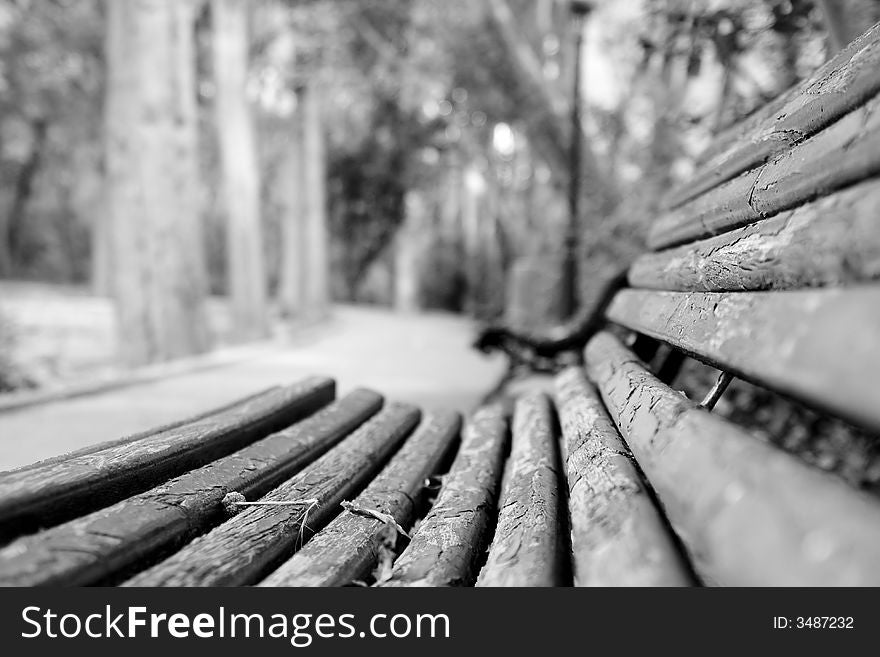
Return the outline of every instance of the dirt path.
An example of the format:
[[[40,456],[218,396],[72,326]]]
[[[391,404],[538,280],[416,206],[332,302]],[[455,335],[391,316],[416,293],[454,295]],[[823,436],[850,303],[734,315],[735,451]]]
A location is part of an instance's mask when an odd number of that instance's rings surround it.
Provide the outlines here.
[[[499,377],[503,367],[502,361],[485,359],[468,347],[474,331],[469,321],[444,314],[399,315],[368,308],[338,307],[329,323],[305,329],[290,340],[250,351],[247,360],[88,396],[0,413],[0,470],[9,469],[92,444],[150,428],[218,406],[273,385],[288,383],[308,374],[322,374],[337,378],[340,394],[359,386],[371,387],[392,399],[414,402],[426,408],[470,410]]]

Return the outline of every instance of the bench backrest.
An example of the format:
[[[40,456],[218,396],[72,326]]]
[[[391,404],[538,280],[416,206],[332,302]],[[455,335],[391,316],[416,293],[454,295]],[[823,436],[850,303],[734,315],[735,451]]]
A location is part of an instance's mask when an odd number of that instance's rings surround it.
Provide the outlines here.
[[[880,23],[852,43],[811,77],[739,125],[720,135],[699,164],[692,180],[671,194],[650,233],[649,244],[653,251],[639,258],[628,271],[629,288],[617,293],[605,314],[610,321],[666,343],[706,363],[872,430],[880,430],[880,284],[880,57]]]

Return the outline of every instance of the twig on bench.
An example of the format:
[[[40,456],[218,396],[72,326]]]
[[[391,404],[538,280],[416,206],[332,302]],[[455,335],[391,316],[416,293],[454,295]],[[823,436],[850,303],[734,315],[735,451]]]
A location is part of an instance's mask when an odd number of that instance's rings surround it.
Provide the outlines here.
[[[240,510],[236,507],[247,506],[296,506],[309,505],[306,514],[314,507],[318,505],[319,500],[315,498],[310,498],[301,500],[287,501],[262,501],[248,502],[243,494],[236,492],[230,492],[223,498],[222,503],[226,512],[233,516]]]
[[[249,506],[274,506],[279,507],[308,505],[302,518],[299,535],[300,542],[301,546],[304,542],[305,533],[306,529],[310,529],[307,524],[307,520],[310,513],[321,502],[316,498],[309,498],[300,500],[282,501],[262,501],[248,502],[243,494],[234,491],[225,495],[221,503],[229,516],[234,516],[241,510],[240,507]]]
[[[347,501],[342,501],[341,506],[351,513],[375,519],[396,530],[399,534],[404,536],[408,539],[412,538],[401,525],[389,514],[381,512],[375,510],[360,506],[353,502]]]
[[[720,373],[718,378],[713,386],[699,405],[700,407],[710,411],[713,409],[734,378],[732,374],[724,371]]]

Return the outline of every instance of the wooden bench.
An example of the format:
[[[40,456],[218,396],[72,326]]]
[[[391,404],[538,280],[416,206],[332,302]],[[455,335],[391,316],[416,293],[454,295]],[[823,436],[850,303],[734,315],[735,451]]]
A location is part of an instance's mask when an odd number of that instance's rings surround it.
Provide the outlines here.
[[[501,346],[553,376],[549,385],[513,396],[511,404],[490,401],[464,421],[455,413],[430,413],[359,389],[337,400],[332,380],[316,378],[266,392],[202,416],[0,475],[0,585],[189,585],[331,586],[362,583],[386,586],[513,585],[880,585],[880,500],[762,440],[710,410],[731,374],[873,431],[880,431],[880,285],[880,27],[874,27],[804,83],[717,139],[689,184],[674,192],[650,233],[651,250],[628,268],[622,286],[563,334],[523,335],[495,328],[484,335],[481,347]],[[684,353],[726,373],[701,404],[668,385]],[[654,370],[646,363],[661,343],[672,351]]]
[[[690,181],[670,194],[648,237],[651,252],[641,256],[615,281],[602,302],[566,327],[545,333],[518,334],[502,327],[489,328],[477,343],[482,349],[503,348],[513,362],[548,372],[580,357],[603,405],[593,398],[578,420],[559,407],[565,445],[592,420],[604,443],[618,445],[617,429],[631,452],[614,446],[590,453],[593,466],[617,454],[632,456],[651,489],[656,508],[673,531],[676,547],[702,582],[753,585],[876,585],[880,580],[880,501],[760,440],[742,428],[709,412],[731,377],[740,377],[876,434],[880,431],[880,226],[880,24],[870,29],[805,81],[715,140]],[[577,511],[576,485],[589,467],[568,467],[575,582],[610,583],[596,572],[597,554],[613,545],[605,535],[599,543],[577,524],[590,514]],[[722,371],[722,376],[700,405],[667,386],[685,354]],[[642,534],[626,543],[636,560],[625,567],[633,583],[658,583],[660,573],[641,569],[650,540]],[[589,485],[589,495],[620,511],[607,480]],[[672,350],[654,373],[645,363],[661,344]],[[635,529],[634,514],[617,514],[616,526]],[[587,388],[567,398],[584,399],[593,388]],[[662,570],[667,575],[675,570],[667,563]],[[613,583],[629,581],[619,573]],[[615,570],[603,562],[605,575]],[[641,532],[652,523],[641,521]]]

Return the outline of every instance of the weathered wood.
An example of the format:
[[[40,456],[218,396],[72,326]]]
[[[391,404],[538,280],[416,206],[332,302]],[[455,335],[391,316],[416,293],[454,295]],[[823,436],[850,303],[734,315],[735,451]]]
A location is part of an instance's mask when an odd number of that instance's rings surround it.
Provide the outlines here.
[[[667,527],[647,492],[630,454],[592,385],[588,384],[582,368],[571,367],[558,375],[555,382],[555,397],[563,434],[562,447],[568,482],[574,583],[578,586],[685,586],[693,583],[693,578]]]
[[[71,458],[93,453],[111,447],[127,444],[152,435],[178,428],[187,424],[196,422],[226,411],[256,399],[273,391],[278,391],[281,386],[272,386],[251,395],[234,401],[225,405],[210,409],[203,412],[158,426],[147,430],[85,446],[75,450],[15,468],[5,472],[19,472],[36,470],[48,465],[62,462]]]
[[[297,384],[270,391],[200,420],[96,451],[84,453],[59,461],[53,461],[36,468],[0,474],[0,540],[9,540],[26,532],[45,527],[82,515],[148,489],[168,479],[217,459],[311,414],[333,400],[336,386],[331,379],[312,377]]]
[[[880,429],[880,387],[875,383],[880,364],[877,337],[880,333],[880,285],[853,288],[751,293],[695,293],[622,290],[608,309],[608,317],[613,321],[671,344],[709,364],[841,416],[868,428]]]
[[[874,179],[776,216],[718,236],[660,252],[644,254],[634,262],[628,273],[629,284],[635,287],[683,291],[726,291],[780,289],[846,285],[880,278],[880,226],[876,211],[880,204],[880,180]]]
[[[749,203],[761,169],[756,168],[741,175],[684,205],[676,209],[663,214],[654,222],[648,236],[648,246],[654,250],[674,246],[696,239],[723,232],[725,226],[730,230],[753,222],[763,218]]]
[[[810,77],[768,103],[740,122],[718,135],[699,158],[698,165],[701,169],[710,169],[738,159],[737,154],[749,151],[764,142],[771,147],[774,140],[790,144],[799,137],[807,137],[828,125],[856,107],[880,89],[877,65],[880,57],[880,23],[873,26],[813,73]],[[692,180],[671,193],[665,204],[672,207],[702,192]],[[741,173],[745,168],[736,171],[732,169],[728,177]],[[749,163],[745,160],[741,166],[749,167],[760,162]],[[718,183],[723,182],[721,173],[715,175]]]
[[[704,410],[680,394],[661,383],[614,337],[604,332],[593,339],[586,350],[588,372],[597,385],[610,412],[659,497],[676,532],[686,544],[700,574],[710,583],[730,585],[779,586],[880,585],[880,504],[878,500],[853,489],[838,478],[815,469]]]
[[[370,391],[358,390],[295,425],[155,488],[106,508],[40,533],[20,538],[0,550],[0,586],[62,585],[77,586],[112,583],[146,566],[223,519],[224,511],[222,500],[227,493],[235,491],[251,498],[259,497],[291,476],[335,444],[381,408],[382,396]]]
[[[508,474],[505,479],[495,536],[490,547],[487,561],[477,580],[477,586],[559,586],[565,583],[567,567],[563,557],[566,544],[560,522],[564,517],[560,504],[559,458],[549,398],[542,393],[530,393],[518,399],[514,412],[512,450]]]
[[[775,111],[768,114],[766,110],[735,132],[736,138],[710,160],[703,163],[693,178],[672,192],[666,202],[667,207],[676,207],[726,181],[765,162],[828,126],[863,103],[880,90],[880,23],[872,28],[807,80],[772,106]]]
[[[198,538],[162,562],[126,582],[127,586],[235,586],[255,583],[273,570],[337,513],[340,502],[360,490],[374,475],[420,420],[420,412],[413,406],[395,403],[389,405],[349,437],[299,473],[260,499],[265,502],[301,502],[293,506],[251,506],[206,534]]]
[[[262,582],[259,586],[343,586],[363,577],[375,566],[381,545],[391,536],[396,539],[397,530],[378,519],[345,510],[316,535],[298,552]],[[452,448],[461,428],[461,417],[454,412],[426,416],[417,430],[380,474],[355,501],[357,507],[389,515],[399,524],[405,527],[411,523],[416,502],[427,478],[435,473]]]
[[[682,206],[661,216],[652,228],[648,245],[655,250],[722,233],[770,216],[836,190],[880,174],[880,96],[875,96],[866,104],[848,114],[834,124],[767,163],[743,174]]]
[[[497,496],[503,467],[508,430],[503,408],[497,405],[480,409],[467,424],[463,433],[462,444],[450,471],[445,477],[440,493],[432,509],[421,523],[410,544],[394,565],[392,577],[384,586],[457,586],[473,584],[479,566],[478,561],[486,546],[496,509]]]

